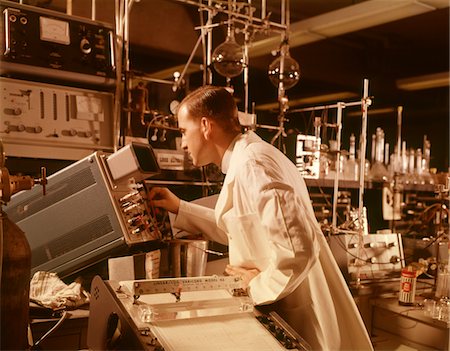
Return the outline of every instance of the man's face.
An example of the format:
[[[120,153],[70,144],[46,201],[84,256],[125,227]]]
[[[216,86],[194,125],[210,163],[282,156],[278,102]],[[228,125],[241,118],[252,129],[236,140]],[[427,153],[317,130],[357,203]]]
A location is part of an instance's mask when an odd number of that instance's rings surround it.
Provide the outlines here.
[[[207,143],[203,133],[201,123],[201,119],[195,118],[191,118],[186,107],[182,105],[178,112],[178,125],[180,129],[182,136],[182,141],[181,145],[183,149],[187,150],[193,161],[194,166],[204,166],[210,163],[207,157],[206,145]]]

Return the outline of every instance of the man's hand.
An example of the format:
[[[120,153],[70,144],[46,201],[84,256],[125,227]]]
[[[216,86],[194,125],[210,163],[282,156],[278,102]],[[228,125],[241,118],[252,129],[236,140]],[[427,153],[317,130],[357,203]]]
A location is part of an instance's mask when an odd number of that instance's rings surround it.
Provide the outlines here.
[[[248,269],[240,267],[235,266],[227,265],[225,269],[225,272],[231,276],[240,276],[243,281],[243,289],[247,288],[251,280],[259,274],[261,272],[257,269]]]
[[[180,203],[180,199],[168,189],[163,187],[152,187],[148,194],[148,198],[151,203],[156,207],[160,207],[165,209],[170,212],[178,214]]]

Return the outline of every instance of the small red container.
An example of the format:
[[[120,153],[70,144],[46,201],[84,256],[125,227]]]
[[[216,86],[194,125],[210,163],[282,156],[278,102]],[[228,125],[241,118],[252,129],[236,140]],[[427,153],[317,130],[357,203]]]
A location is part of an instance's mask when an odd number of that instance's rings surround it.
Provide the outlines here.
[[[399,299],[399,304],[402,305],[408,305],[406,306],[414,305],[415,300],[416,280],[416,271],[411,269],[411,267],[407,268],[403,268],[401,272],[400,284]]]

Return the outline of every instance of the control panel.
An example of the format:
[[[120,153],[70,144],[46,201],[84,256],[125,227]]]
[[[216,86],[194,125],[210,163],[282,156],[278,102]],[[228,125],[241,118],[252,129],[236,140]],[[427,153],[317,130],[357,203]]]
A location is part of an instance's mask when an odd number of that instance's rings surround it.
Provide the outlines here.
[[[47,84],[4,78],[0,78],[0,136],[5,144],[6,156],[64,158],[67,153],[61,152],[61,157],[55,148],[72,149],[70,150],[82,149],[89,153],[98,150],[111,150],[113,146],[113,93],[102,92]],[[38,154],[38,149],[30,146],[52,147],[52,151],[46,155]]]
[[[130,183],[127,187],[119,186],[112,190],[112,193],[124,226],[124,237],[126,244],[131,245],[161,239],[161,234],[159,231],[155,211],[148,204],[147,197],[147,193],[143,185],[139,183],[132,184]]]
[[[344,234],[342,235],[332,235],[328,238],[331,250],[345,278],[349,281],[354,281],[359,278],[363,280],[382,279],[393,277],[399,277],[400,272],[404,265],[404,256],[402,242],[400,234],[378,234],[358,235]]]
[[[115,81],[114,33],[112,27],[106,24],[36,7],[1,1],[0,8],[2,12],[1,55],[2,64],[0,70],[2,74],[22,74],[89,83],[105,85],[113,85]]]
[[[270,312],[269,314],[258,314],[256,318],[273,336],[286,350],[308,351],[312,350],[309,344],[290,327],[279,315],[274,312]]]

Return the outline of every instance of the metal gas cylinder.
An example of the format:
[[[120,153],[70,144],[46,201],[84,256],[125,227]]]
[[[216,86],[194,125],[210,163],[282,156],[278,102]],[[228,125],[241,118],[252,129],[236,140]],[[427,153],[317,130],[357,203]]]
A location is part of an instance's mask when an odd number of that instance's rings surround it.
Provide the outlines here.
[[[4,167],[5,159],[2,142],[0,141],[0,236],[0,269],[1,277],[0,281],[1,321],[0,350],[29,350],[28,338],[29,306],[29,298],[31,267],[31,250],[24,232],[8,218],[1,208],[5,204],[10,200],[12,195],[21,190],[31,189],[37,183],[42,185],[44,196],[47,182],[45,168],[41,167],[41,178],[35,180],[29,176],[16,176],[10,175],[8,169]]]
[[[31,264],[31,252],[29,244],[24,233],[16,224],[11,221],[3,211],[0,212],[1,228],[1,294],[0,298],[1,302],[1,350],[25,350],[29,348],[27,335],[29,316],[29,295]]]

